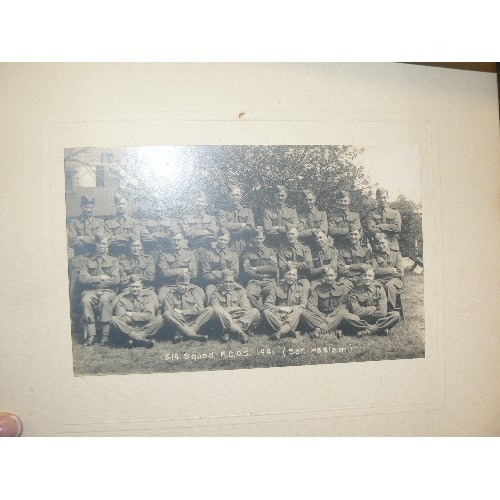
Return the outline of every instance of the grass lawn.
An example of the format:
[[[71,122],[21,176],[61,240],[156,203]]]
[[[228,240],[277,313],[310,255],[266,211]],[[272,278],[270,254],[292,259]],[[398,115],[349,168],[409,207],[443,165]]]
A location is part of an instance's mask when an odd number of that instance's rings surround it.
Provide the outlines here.
[[[360,338],[348,336],[338,339],[329,334],[313,340],[306,334],[294,339],[285,337],[278,342],[269,340],[267,335],[256,333],[246,345],[233,340],[227,344],[223,344],[217,340],[210,340],[206,343],[191,341],[175,344],[169,341],[159,341],[152,349],[140,348],[127,349],[121,346],[83,346],[73,338],[74,375],[93,375],[192,371],[286,366],[361,361],[369,361],[425,357],[425,349],[423,290],[423,275],[408,273],[405,277],[404,309],[406,321],[400,323],[392,329],[389,336],[369,336]]]

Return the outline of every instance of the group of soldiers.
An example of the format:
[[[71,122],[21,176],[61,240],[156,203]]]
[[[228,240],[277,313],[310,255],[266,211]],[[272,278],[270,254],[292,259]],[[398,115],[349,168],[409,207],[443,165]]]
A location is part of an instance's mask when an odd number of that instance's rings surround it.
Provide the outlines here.
[[[403,287],[404,266],[398,242],[402,222],[399,212],[389,207],[387,189],[377,188],[377,205],[361,223],[359,214],[350,210],[350,194],[343,190],[336,195],[337,204],[330,217],[316,207],[316,195],[310,190],[303,191],[306,210],[300,212],[286,204],[287,192],[283,186],[276,186],[275,204],[265,209],[261,227],[256,225],[253,210],[242,205],[242,189],[232,184],[229,188],[228,208],[220,211],[217,217],[208,213],[207,199],[201,193],[195,200],[193,212],[180,220],[167,217],[159,206],[151,219],[139,220],[128,215],[126,197],[115,194],[116,216],[106,221],[94,216],[95,200],[84,194],[81,198],[82,215],[70,221],[68,228],[69,245],[73,253],[69,266],[72,312],[82,326],[85,345],[109,344],[110,331],[119,342],[131,347],[152,347],[160,330],[176,342],[187,340],[207,341],[214,334],[223,342],[233,339],[246,343],[258,324],[275,340],[305,332],[313,339],[330,332],[339,337],[345,333],[359,336],[385,334],[401,319],[397,310],[397,297]]]

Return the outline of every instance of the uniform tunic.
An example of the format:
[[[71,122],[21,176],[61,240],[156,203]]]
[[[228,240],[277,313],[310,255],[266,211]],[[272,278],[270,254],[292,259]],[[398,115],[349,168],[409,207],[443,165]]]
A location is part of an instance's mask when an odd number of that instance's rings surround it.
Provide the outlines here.
[[[340,210],[335,210],[330,219],[329,233],[334,239],[335,248],[340,249],[350,244],[348,236],[349,228],[352,226],[361,230],[360,218],[358,213],[347,210],[348,211]]]
[[[204,260],[202,266],[202,274],[204,282],[206,286],[206,296],[210,297],[214,290],[217,284],[221,283],[223,270],[230,269],[234,272],[235,281],[238,277],[239,273],[239,261],[237,253],[229,248],[222,250],[218,249],[214,244],[213,248],[205,253]]]
[[[404,268],[404,263],[401,254],[396,250],[390,250],[387,252],[373,251],[372,262],[377,280],[384,284],[387,295],[390,310],[394,309],[396,305],[396,300],[398,291],[402,290],[403,286]]]
[[[356,284],[360,276],[367,268],[367,266],[372,266],[372,255],[371,251],[368,247],[360,245],[354,246],[350,244],[344,247],[339,250],[340,265],[338,271],[340,276],[350,282],[352,289]],[[344,266],[350,265],[349,270]]]
[[[387,236],[391,250],[399,250],[399,243],[398,238],[401,231],[401,217],[398,210],[387,207],[383,209],[379,207],[378,208],[371,210],[365,222],[366,229],[369,236],[373,237],[377,232],[381,232]],[[374,226],[379,226],[378,228]]]
[[[312,266],[310,270],[310,280],[316,280],[320,279],[326,274],[322,266],[332,266],[339,274],[339,251],[335,248],[328,246],[322,248],[315,245],[312,250]]]
[[[285,322],[290,325],[291,330],[295,330],[307,305],[310,283],[306,280],[297,280],[290,286],[282,279],[279,284],[270,292],[265,302],[263,314],[268,322],[275,331],[279,330]],[[292,307],[293,311],[289,313],[280,311],[280,307]]]
[[[307,245],[314,245],[314,235],[313,231],[321,231],[327,234],[328,230],[327,212],[321,211],[314,207],[313,209],[298,213],[299,223],[299,236]]]
[[[312,258],[311,251],[308,246],[297,243],[293,245],[289,243],[282,244],[278,253],[278,264],[281,276],[286,272],[287,266],[287,262],[290,261],[294,262],[297,266],[299,277],[308,277],[309,274],[312,267]]]
[[[160,302],[164,300],[167,288],[174,286],[176,283],[176,277],[184,273],[186,269],[187,269],[191,279],[197,278],[198,274],[197,264],[195,255],[193,251],[186,248],[184,248],[177,251],[164,252],[160,256],[158,263],[158,273],[161,286],[158,294]]]
[[[296,209],[285,204],[284,206],[273,206],[275,207],[265,209],[263,219],[263,227],[266,234],[267,240],[270,245],[276,248],[287,240],[285,237],[287,230],[293,227],[298,228],[300,223]],[[277,229],[269,229],[273,226],[277,226]]]
[[[140,238],[143,231],[140,222],[136,219],[127,215],[116,215],[115,217],[105,222],[105,230],[109,236],[109,248],[110,254],[118,256],[121,254],[126,253],[129,245],[129,236],[134,235]]]
[[[251,229],[255,227],[254,215],[251,209],[242,206],[229,210],[221,210],[219,216],[219,225],[230,232],[231,238],[230,243],[230,247],[240,256],[246,246],[246,242],[250,235]],[[241,227],[244,222],[248,226],[244,228]]]
[[[172,236],[181,232],[181,229],[175,220],[171,218],[153,218],[142,221],[142,240],[146,253],[153,255],[155,262],[157,262],[161,251],[169,248],[170,242]]]

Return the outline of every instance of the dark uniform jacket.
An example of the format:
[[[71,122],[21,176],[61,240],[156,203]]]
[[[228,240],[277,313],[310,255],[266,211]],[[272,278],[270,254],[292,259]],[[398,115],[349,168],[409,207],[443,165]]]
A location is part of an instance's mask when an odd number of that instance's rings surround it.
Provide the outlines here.
[[[299,219],[295,208],[284,205],[284,207],[275,206],[275,207],[265,209],[263,220],[263,227],[266,232],[268,232],[271,226],[279,226],[278,233],[286,233],[287,230],[293,227],[299,228]]]
[[[119,263],[117,259],[107,254],[103,255],[95,253],[88,257],[84,257],[80,268],[79,277],[79,281],[85,290],[100,289],[116,289],[120,282],[119,267]],[[101,280],[100,275],[107,275],[110,279],[105,281]]]
[[[185,317],[191,317],[198,316],[204,309],[204,292],[198,287],[196,285],[190,284],[188,288],[184,294],[182,294],[175,288],[171,288],[166,295],[164,302],[164,310],[173,312],[176,309],[182,310]]]
[[[193,248],[205,247],[209,246],[216,236],[217,230],[217,223],[215,217],[207,214],[193,214],[185,216],[185,217],[182,223],[182,228],[184,235],[190,243],[190,247]],[[204,235],[202,230],[206,230],[210,231],[210,235]]]
[[[96,217],[86,217],[82,214],[77,218],[71,221],[68,226],[68,232],[69,244],[74,250],[76,254],[80,254],[93,252],[95,249],[95,235],[105,233],[104,224],[104,220]]]
[[[346,212],[342,210],[335,210],[330,219],[329,234],[333,237],[337,248],[348,245],[350,242],[348,238],[348,234],[350,226],[356,227],[357,229],[361,229],[360,217],[358,213],[349,210]]]
[[[119,216],[118,215],[113,218],[105,222],[105,228],[106,232],[110,235],[110,243],[118,240],[121,238],[112,238],[118,236],[127,236],[133,234],[141,237],[141,226],[140,222],[136,219],[127,215]]]
[[[142,222],[143,230],[142,241],[147,245],[151,246],[155,243],[160,244],[165,247],[170,243],[170,239],[172,236],[181,232],[180,228],[175,220],[171,218],[161,218],[159,219],[147,219]]]
[[[240,224],[245,223],[251,228],[255,228],[254,216],[252,210],[246,207],[240,207],[240,208],[229,210],[221,210],[219,214],[219,226],[230,231],[232,237],[239,238],[244,236],[247,231],[245,231],[240,235],[239,233],[242,228]]]
[[[312,211],[306,211],[299,213],[298,217],[299,219],[299,236],[304,237],[308,237],[312,236],[312,230],[320,230],[327,234],[328,230],[328,225],[327,216],[326,212],[321,211],[314,207]]]
[[[343,285],[334,282],[331,286],[323,282],[319,282],[312,285],[310,290],[308,303],[307,304],[307,309],[320,316],[330,314],[339,307],[345,309],[348,307],[349,299],[349,291],[347,287]]]
[[[245,289],[239,284],[235,283],[232,291],[228,292],[223,291],[220,286],[216,288],[210,299],[210,305],[215,308],[221,308],[228,310],[240,308],[241,309],[250,310],[251,308]]]
[[[187,248],[185,249],[180,249],[179,251],[163,252],[160,256],[158,263],[159,272],[161,284],[175,284],[176,280],[176,276],[185,272],[180,268],[187,268],[191,278],[197,278],[197,264],[195,255],[193,251]]]
[[[277,255],[275,250],[265,246],[261,249],[259,249],[253,246],[248,247],[242,255],[242,268],[247,277],[254,280],[271,279],[276,278],[278,270]],[[256,267],[255,271],[249,269],[251,267]]]
[[[352,313],[357,315],[362,319],[366,317],[382,318],[387,315],[387,297],[384,287],[381,283],[374,281],[371,286],[367,287],[361,284],[355,287],[354,291],[350,294],[350,309]]]
[[[300,275],[307,275],[312,266],[312,258],[311,251],[308,246],[297,243],[294,246],[287,242],[281,245],[278,255],[278,263],[281,273],[286,272],[287,261],[291,261],[297,263],[297,268]]]
[[[385,209],[385,217],[380,207],[379,206],[378,208],[371,210],[365,222],[366,228],[369,235],[372,236],[378,232],[382,232],[387,236],[391,249],[395,250],[399,250],[399,245],[398,238],[401,231],[401,217],[398,210],[387,207]],[[374,227],[378,224],[379,228]],[[382,221],[385,218],[385,223]]]
[[[385,282],[392,278],[398,278],[403,279],[404,275],[404,261],[398,250],[389,250],[388,254],[385,252],[373,251],[372,262],[374,269],[376,278]],[[393,268],[397,268],[395,272]]]
[[[312,249],[312,267],[310,271],[311,279],[316,279],[320,278],[325,274],[322,266],[328,265],[334,267],[339,274],[339,251],[333,247],[327,246],[325,250],[317,246]]]
[[[235,251],[227,248],[222,251],[215,246],[211,250],[206,252],[202,266],[203,279],[209,284],[219,283],[222,278],[222,271],[225,269],[232,269],[234,273],[235,279],[237,279],[239,272],[239,258]]]
[[[127,286],[130,275],[137,274],[142,278],[144,285],[148,286],[152,286],[155,278],[155,264],[153,256],[143,254],[136,257],[130,255],[120,258],[119,260],[120,282],[122,286]]]
[[[134,297],[131,293],[125,292],[117,297],[116,299],[114,311],[114,316],[119,317],[128,312],[132,312],[131,320],[135,323],[146,323],[153,319],[155,315],[155,307],[149,296],[141,293],[138,297]]]
[[[339,275],[348,278],[356,277],[363,273],[364,271],[363,267],[367,265],[372,265],[372,255],[371,251],[368,247],[360,245],[356,247],[350,245],[340,249],[339,254],[342,263],[339,267]],[[346,269],[343,265],[351,265],[350,269]]]
[[[299,305],[304,308],[307,306],[308,296],[310,286],[307,280],[297,280],[290,286],[282,279],[277,286],[271,291],[266,300],[264,305],[265,309],[270,309],[274,311],[277,311],[279,307],[291,307]]]

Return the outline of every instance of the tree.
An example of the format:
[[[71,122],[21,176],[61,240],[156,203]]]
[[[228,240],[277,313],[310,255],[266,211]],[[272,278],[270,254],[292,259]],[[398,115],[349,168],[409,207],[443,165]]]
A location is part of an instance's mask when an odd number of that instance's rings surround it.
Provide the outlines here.
[[[423,257],[423,250],[422,245],[423,241],[422,224],[421,205],[410,200],[403,195],[399,195],[395,202],[390,205],[400,212],[402,221],[402,230],[399,237],[400,251],[402,255],[414,258]]]

